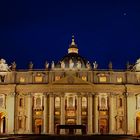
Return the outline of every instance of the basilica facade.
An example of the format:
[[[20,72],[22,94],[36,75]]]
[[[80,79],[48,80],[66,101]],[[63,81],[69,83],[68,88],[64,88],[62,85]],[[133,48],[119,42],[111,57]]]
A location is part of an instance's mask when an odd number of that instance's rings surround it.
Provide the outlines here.
[[[77,46],[73,37],[72,41],[68,49],[68,53],[59,61],[50,63],[46,62],[44,70],[35,70],[31,61],[28,68],[29,69],[19,70],[16,69],[16,64],[14,61],[10,67],[3,58],[0,61],[0,133],[13,134],[57,134],[58,130],[58,126],[85,126],[86,135],[87,134],[140,134],[140,64],[140,60],[137,60],[136,64],[131,67],[128,63],[126,70],[113,70],[111,61],[107,70],[98,69],[97,61],[92,64],[83,57],[79,55]],[[70,129],[61,129],[59,134],[69,134]],[[82,134],[82,129],[73,129],[73,134]]]

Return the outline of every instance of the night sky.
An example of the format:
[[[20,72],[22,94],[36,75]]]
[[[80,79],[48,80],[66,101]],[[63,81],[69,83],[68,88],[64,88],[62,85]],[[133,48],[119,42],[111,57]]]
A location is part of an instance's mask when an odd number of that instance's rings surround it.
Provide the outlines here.
[[[75,36],[75,41],[78,46],[79,50],[79,54],[84,57],[92,63],[96,60],[99,65],[99,68],[106,69],[109,61],[112,61],[114,69],[125,69],[127,60],[133,65],[140,56],[140,0],[80,0],[43,0],[45,1],[37,0],[27,0],[29,1],[21,0],[1,0],[0,3],[0,58],[4,58],[9,65],[14,61],[16,61],[18,69],[26,68],[30,60],[34,63],[34,68],[44,68],[44,64],[46,60],[50,62],[53,61],[57,62],[65,55],[67,54],[67,50],[71,41],[72,34]]]

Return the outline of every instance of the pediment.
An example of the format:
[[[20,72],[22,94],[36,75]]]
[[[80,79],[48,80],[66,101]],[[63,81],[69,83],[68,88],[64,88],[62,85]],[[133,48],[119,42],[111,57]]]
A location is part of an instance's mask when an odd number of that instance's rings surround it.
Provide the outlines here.
[[[92,83],[85,81],[80,78],[76,77],[72,75],[68,76],[67,76],[63,78],[52,83],[50,84],[55,85],[94,85]]]

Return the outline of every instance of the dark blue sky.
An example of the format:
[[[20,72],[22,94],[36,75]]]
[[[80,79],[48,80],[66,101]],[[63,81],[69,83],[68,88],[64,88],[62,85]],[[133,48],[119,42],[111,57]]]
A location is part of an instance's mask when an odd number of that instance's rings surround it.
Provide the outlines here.
[[[44,68],[44,64],[46,60],[50,62],[53,60],[56,61],[60,60],[67,52],[68,47],[71,42],[71,36],[74,35],[75,36],[75,40],[78,46],[80,55],[81,55],[88,59],[90,62],[97,61],[99,65],[99,68],[107,68],[108,62],[111,61],[113,62],[113,68],[120,68],[124,69],[127,61],[130,61],[130,63],[135,63],[136,59],[140,57],[140,0],[71,0],[43,0],[45,1],[37,0],[28,1],[22,0],[1,0],[0,3],[0,58],[6,59],[9,65],[15,60],[18,68],[27,68],[28,61],[33,61],[35,68]]]

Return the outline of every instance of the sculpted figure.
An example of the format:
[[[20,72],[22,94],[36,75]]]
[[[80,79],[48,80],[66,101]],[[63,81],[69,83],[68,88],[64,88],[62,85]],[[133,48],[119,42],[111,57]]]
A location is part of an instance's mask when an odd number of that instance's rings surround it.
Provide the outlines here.
[[[50,64],[46,61],[45,65],[45,69],[48,69],[49,65]]]
[[[16,65],[15,61],[13,62],[11,68],[12,66],[12,70],[15,70],[16,69]]]
[[[80,69],[81,67],[81,62],[79,60],[77,63],[77,68]]]
[[[136,71],[140,71],[140,57],[136,62],[136,63],[134,67],[134,68]]]
[[[55,66],[54,61],[52,61],[51,66],[52,70]],[[49,63],[48,66],[49,68]]]
[[[5,60],[3,59],[1,59],[0,62],[0,71],[9,71],[10,70],[10,66],[7,65]]]
[[[71,58],[69,61],[69,68],[73,68],[74,67],[74,63]]]
[[[64,69],[65,68],[65,64],[64,61],[59,62],[61,63],[61,68]]]
[[[86,66],[89,70],[91,67],[89,61],[86,63]]]
[[[33,64],[31,60],[29,63],[29,68],[30,70],[33,69]]]
[[[93,68],[96,69],[97,69],[98,65],[96,62],[97,61],[93,62]]]

